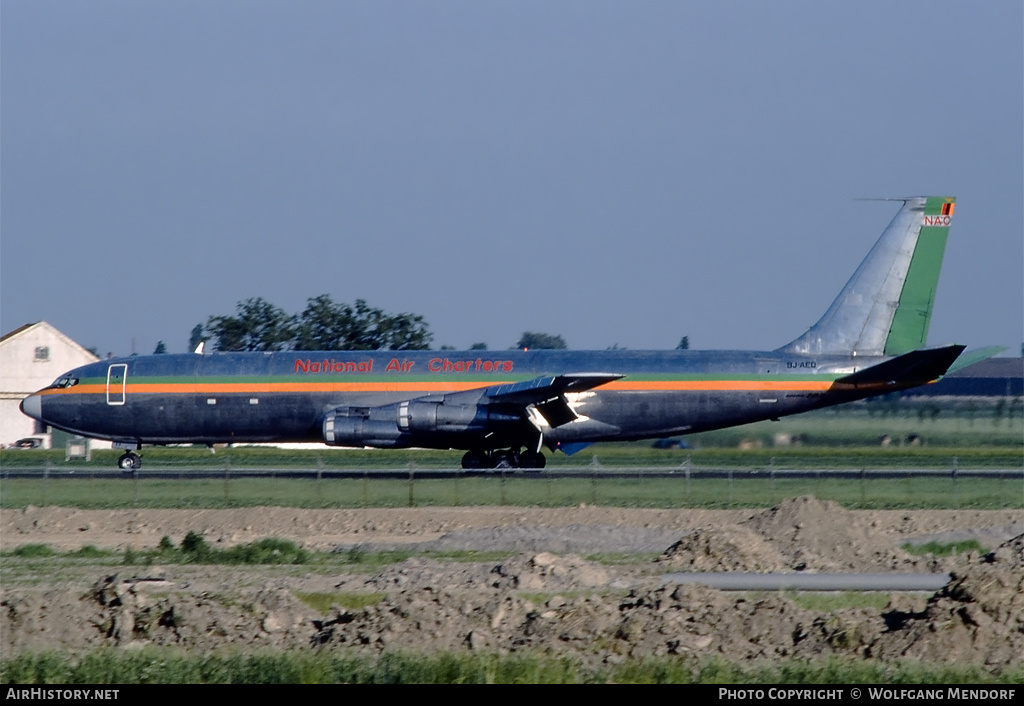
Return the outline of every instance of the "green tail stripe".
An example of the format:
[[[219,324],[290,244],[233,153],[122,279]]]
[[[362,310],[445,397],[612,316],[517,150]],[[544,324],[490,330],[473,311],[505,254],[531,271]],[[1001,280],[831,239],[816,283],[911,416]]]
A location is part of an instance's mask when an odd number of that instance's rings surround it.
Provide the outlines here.
[[[925,345],[927,338],[935,295],[949,228],[941,226],[921,227],[916,246],[904,284],[898,307],[895,313],[885,345],[884,354],[891,356],[907,353]]]

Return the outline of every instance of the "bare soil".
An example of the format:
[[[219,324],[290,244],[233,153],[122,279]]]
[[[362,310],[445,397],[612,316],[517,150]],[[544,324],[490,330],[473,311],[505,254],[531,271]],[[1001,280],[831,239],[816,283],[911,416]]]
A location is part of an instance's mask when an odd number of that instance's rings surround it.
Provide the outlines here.
[[[38,542],[65,551],[88,545],[117,550],[153,548],[165,535],[178,544],[188,531],[200,532],[214,546],[228,546],[273,536],[290,539],[312,550],[384,549],[509,551],[510,558],[482,563],[416,557],[371,573],[291,567],[168,566],[143,568],[70,561],[47,563],[46,575],[5,567],[0,593],[0,650],[5,656],[28,650],[171,645],[191,650],[234,649],[450,650],[516,651],[530,648],[601,663],[649,655],[719,655],[736,661],[836,655],[858,659],[977,663],[995,669],[1024,662],[1024,521],[1021,511],[849,511],[831,502],[801,496],[767,510],[657,510],[587,507],[549,509],[508,507],[318,510],[269,507],[231,510],[80,510],[47,507],[0,511],[0,550]],[[860,608],[808,610],[789,595],[723,592],[702,586],[665,583],[661,576],[674,571],[952,572],[952,581],[935,595],[894,594],[883,611]],[[914,557],[900,548],[906,542],[971,538],[997,550],[985,556]],[[330,593],[339,603],[323,614],[298,598],[303,593]],[[368,594],[370,607],[345,609],[346,596]]]

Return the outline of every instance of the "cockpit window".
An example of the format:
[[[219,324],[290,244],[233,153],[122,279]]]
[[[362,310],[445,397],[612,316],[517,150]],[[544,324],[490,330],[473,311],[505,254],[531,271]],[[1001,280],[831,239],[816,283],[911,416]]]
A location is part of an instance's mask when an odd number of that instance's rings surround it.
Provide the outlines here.
[[[51,387],[58,388],[67,388],[75,386],[79,383],[79,379],[76,377],[66,376],[62,376],[51,385]]]

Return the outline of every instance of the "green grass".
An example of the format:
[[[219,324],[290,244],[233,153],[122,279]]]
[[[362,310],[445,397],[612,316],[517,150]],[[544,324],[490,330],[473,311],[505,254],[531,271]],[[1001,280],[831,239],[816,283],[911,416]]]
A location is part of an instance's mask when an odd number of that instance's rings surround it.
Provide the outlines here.
[[[895,445],[883,448],[876,443],[821,443],[776,447],[759,435],[744,439],[760,445],[741,449],[735,444],[684,449],[655,449],[647,442],[596,444],[573,456],[547,452],[548,469],[587,469],[596,465],[609,468],[667,468],[679,466],[685,462],[698,467],[728,467],[747,468],[766,467],[772,463],[778,468],[845,468],[854,467],[885,468],[904,467],[917,468],[950,467],[954,457],[962,468],[995,468],[1018,469],[1024,466],[1024,446],[1018,437],[1016,443],[929,443],[923,446]],[[235,447],[219,450],[216,455],[187,448],[146,448],[142,450],[143,462],[142,477],[148,471],[181,472],[185,478],[191,470],[213,470],[227,473],[239,469],[282,469],[369,471],[416,471],[460,468],[461,451],[400,450],[302,450]],[[54,476],[77,474],[87,479],[121,475],[116,466],[118,452],[99,450],[94,452],[92,461],[65,461],[62,450],[0,451],[0,467],[7,470],[48,468]]]
[[[572,657],[551,656],[533,652],[509,654],[441,653],[386,653],[377,658],[345,652],[317,651],[244,654],[225,652],[192,654],[174,650],[148,647],[132,652],[104,649],[77,656],[66,653],[50,652],[22,655],[0,661],[0,683],[81,685],[198,683],[203,684],[270,684],[405,683],[430,684],[481,683],[515,684],[526,683],[560,684],[565,683],[873,684],[1020,684],[1024,678],[1024,667],[1014,667],[999,671],[972,665],[904,663],[885,664],[834,659],[815,661],[791,660],[768,666],[744,666],[717,658],[698,660],[670,657],[627,659],[623,664],[588,667]]]
[[[290,541],[273,538],[269,538],[227,549],[212,549],[198,534],[190,533],[178,547],[165,537],[157,548],[129,548],[122,552],[102,550],[87,546],[75,551],[59,552],[44,544],[24,545],[13,550],[0,553],[7,583],[29,584],[59,575],[68,570],[78,571],[84,566],[100,566],[110,569],[116,566],[189,565],[252,565],[287,567],[301,567],[304,572],[332,573],[341,570],[358,573],[372,573],[415,556],[453,562],[498,562],[514,555],[514,551],[484,551],[462,550],[413,552],[408,550],[377,551],[371,552],[355,547],[339,552],[315,552],[302,549]]]
[[[183,540],[180,547],[174,547],[169,538],[164,537],[156,549],[150,550],[126,549],[122,563],[126,565],[162,563],[167,564],[246,565],[291,564],[306,564],[311,562],[313,554],[289,540],[271,537],[225,549],[212,549],[200,534],[190,531]]]
[[[905,543],[901,545],[904,550],[911,554],[919,556],[929,554],[936,556],[949,556],[974,552],[981,554],[987,554],[990,550],[986,548],[976,540],[972,539],[959,542],[943,543],[932,541],[922,544]]]
[[[1024,480],[1019,473],[1007,473],[994,477],[922,477],[911,473],[895,478],[860,477],[837,478],[824,471],[811,478],[796,479],[762,470],[756,473],[735,473],[732,479],[703,477],[694,471],[688,479],[683,469],[668,477],[654,478],[639,472],[620,478],[610,477],[597,470],[563,478],[495,475],[421,480],[356,479],[304,480],[279,477],[255,478],[172,480],[142,477],[136,481],[119,478],[0,479],[0,507],[21,508],[31,505],[102,509],[125,508],[220,508],[270,506],[321,508],[508,505],[513,506],[562,507],[584,504],[626,507],[674,508],[679,507],[724,508],[770,507],[786,497],[808,495],[833,500],[849,508],[901,509],[906,508],[1024,508]]]
[[[359,610],[376,604],[384,599],[385,593],[364,593],[342,592],[327,593],[319,592],[297,592],[295,596],[307,605],[322,614],[326,614],[332,607],[337,606],[349,610]]]
[[[846,609],[865,609],[880,612],[886,608],[891,598],[890,594],[881,592],[862,592],[856,591],[834,592],[805,592],[787,591],[783,595],[805,609],[821,612],[830,612]]]
[[[46,544],[26,544],[18,547],[13,551],[13,555],[22,558],[38,558],[55,556],[58,553]]]

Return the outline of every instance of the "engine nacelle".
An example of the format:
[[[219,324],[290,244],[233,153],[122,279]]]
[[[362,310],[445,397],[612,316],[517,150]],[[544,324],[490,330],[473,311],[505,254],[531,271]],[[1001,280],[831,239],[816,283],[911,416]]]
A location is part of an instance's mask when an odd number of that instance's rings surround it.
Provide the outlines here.
[[[448,404],[444,402],[437,402],[414,400],[397,404],[397,426],[399,430],[416,434],[440,432],[445,433],[457,433],[483,431],[492,431],[501,426],[517,423],[522,419],[519,415],[501,411],[490,405],[468,404]]]
[[[341,408],[328,412],[323,421],[322,430],[324,442],[329,445],[346,446],[368,446],[382,448],[413,445],[425,436],[441,434],[477,436],[494,432],[521,423],[522,417],[513,410],[507,411],[491,405],[477,404],[453,404],[442,401],[413,400],[395,404],[361,409]]]
[[[323,438],[326,445],[347,446],[366,446],[382,448],[387,448],[395,446],[401,434],[395,423],[382,420],[377,420],[358,415],[352,416],[333,411],[327,414],[323,423]]]

